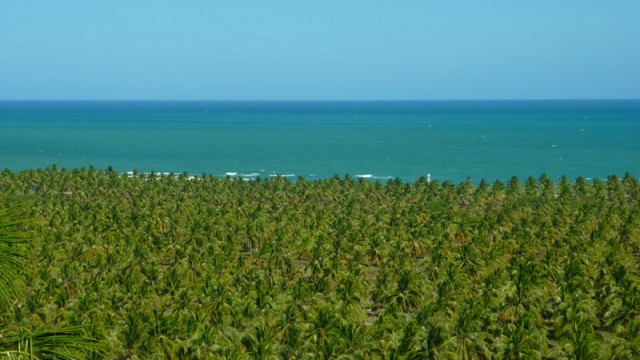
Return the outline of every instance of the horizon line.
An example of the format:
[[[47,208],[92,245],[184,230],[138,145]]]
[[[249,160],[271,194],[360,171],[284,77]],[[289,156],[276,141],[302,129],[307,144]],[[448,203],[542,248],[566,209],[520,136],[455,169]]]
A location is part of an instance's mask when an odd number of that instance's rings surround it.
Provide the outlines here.
[[[507,98],[469,98],[431,99],[141,99],[120,99],[116,98],[94,99],[47,99],[43,98],[33,99],[0,99],[0,102],[172,102],[269,102],[490,102],[494,101],[498,102],[513,101],[635,101],[640,100],[640,97],[636,98],[628,97],[630,98],[515,98],[511,99]]]

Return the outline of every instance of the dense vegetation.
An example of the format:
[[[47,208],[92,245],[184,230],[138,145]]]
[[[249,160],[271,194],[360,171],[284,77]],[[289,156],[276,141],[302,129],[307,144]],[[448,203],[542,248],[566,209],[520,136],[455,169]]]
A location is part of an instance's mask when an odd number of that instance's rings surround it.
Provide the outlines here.
[[[28,202],[33,220],[22,227],[33,236],[25,282],[15,291],[21,295],[1,316],[30,329],[46,324],[85,326],[87,336],[100,339],[112,358],[338,358],[420,359],[425,358],[573,358],[640,358],[640,183],[632,177],[552,182],[548,177],[473,185],[419,181],[409,184],[396,180],[381,184],[346,177],[315,181],[275,179],[249,182],[205,176],[191,181],[187,176],[121,175],[115,172],[90,169],[66,170],[52,169],[0,174],[3,207],[16,202]]]

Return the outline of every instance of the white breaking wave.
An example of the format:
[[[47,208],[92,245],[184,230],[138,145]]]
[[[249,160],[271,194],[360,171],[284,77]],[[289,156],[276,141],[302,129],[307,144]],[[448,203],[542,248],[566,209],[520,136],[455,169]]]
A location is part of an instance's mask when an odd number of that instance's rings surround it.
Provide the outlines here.
[[[130,178],[137,177],[143,178],[147,179],[153,176],[157,179],[162,179],[160,178],[172,176],[177,179],[183,175],[178,173],[162,172],[143,172],[125,171],[122,175]],[[185,177],[188,180],[195,180],[200,178],[196,176],[189,175]]]
[[[298,176],[294,173],[275,173],[267,174],[256,172],[244,173],[233,171],[224,172],[224,176],[217,176],[221,178],[228,177],[235,179],[241,179],[245,181],[252,181],[257,179],[262,176],[267,176],[273,178],[279,177],[286,178],[292,178]],[[159,179],[165,177],[173,176],[177,179],[183,176],[183,174],[166,172],[147,172],[127,171],[122,173],[122,176],[129,177],[140,177],[147,178],[154,177]],[[371,174],[358,174],[353,176],[354,178],[383,180],[394,179],[394,176],[382,176]],[[200,176],[187,175],[183,177],[189,180],[199,180]],[[308,177],[317,177],[317,173],[309,173]]]

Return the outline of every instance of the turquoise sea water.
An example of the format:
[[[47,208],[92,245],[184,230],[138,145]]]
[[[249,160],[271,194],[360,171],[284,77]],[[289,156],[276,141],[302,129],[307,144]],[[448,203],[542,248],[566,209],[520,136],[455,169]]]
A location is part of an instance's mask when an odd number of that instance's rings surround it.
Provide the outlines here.
[[[122,173],[130,170],[200,174],[205,173],[220,176],[230,173],[252,178],[277,174],[314,179],[347,174],[375,179],[398,178],[409,182],[431,173],[431,180],[463,181],[469,176],[473,181],[502,179],[506,180],[514,175],[524,178],[545,173],[556,179],[563,175],[571,177],[605,178],[609,175],[623,176],[627,172],[640,177],[640,100],[603,101],[439,101],[405,102],[92,102],[52,102],[8,101],[0,102],[0,167],[16,171],[53,166],[105,168],[110,165]]]

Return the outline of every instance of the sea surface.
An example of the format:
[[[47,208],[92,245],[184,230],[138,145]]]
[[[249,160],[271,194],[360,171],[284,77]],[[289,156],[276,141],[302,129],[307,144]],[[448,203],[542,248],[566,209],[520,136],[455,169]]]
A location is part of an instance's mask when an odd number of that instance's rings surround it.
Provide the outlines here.
[[[89,167],[104,168],[111,166],[118,171],[165,172],[266,178],[277,175],[315,179],[346,175],[384,181],[396,177],[409,182],[428,175],[432,180],[460,182],[470,178],[474,181],[534,177],[547,173],[554,181],[565,175],[572,179],[580,176],[593,179],[611,175],[624,176],[626,172],[640,177],[640,100],[577,101],[421,101],[393,102],[224,102],[204,101],[183,102],[161,101],[0,101],[0,167],[17,171],[55,166],[67,168]]]

